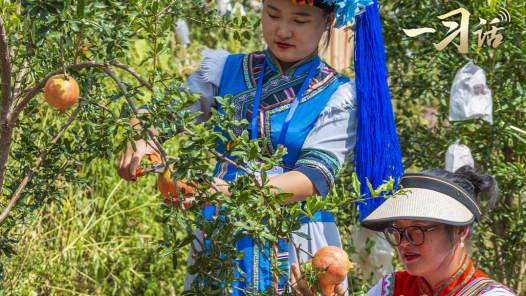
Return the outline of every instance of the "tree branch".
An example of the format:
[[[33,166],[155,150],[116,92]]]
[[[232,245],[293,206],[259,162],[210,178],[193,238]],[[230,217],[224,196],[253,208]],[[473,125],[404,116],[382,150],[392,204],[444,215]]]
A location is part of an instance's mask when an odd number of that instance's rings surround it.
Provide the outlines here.
[[[208,273],[203,270],[201,266],[200,268],[200,272],[205,275],[218,282],[219,283],[223,283],[222,281]],[[252,295],[256,295],[256,294],[246,291],[237,287],[232,286],[232,288],[233,288],[244,293],[248,293]]]
[[[153,90],[153,86],[147,81],[139,74],[130,67],[126,65],[120,63],[114,60],[113,60],[108,63],[111,65],[124,70],[131,74],[133,76],[142,84],[150,90]]]
[[[30,82],[28,86],[23,90],[19,92],[17,92],[15,98],[14,96],[13,105],[14,103],[15,104],[17,100],[31,90],[32,86],[33,87],[35,83],[34,81],[32,82]],[[13,106],[14,109],[14,105]]]
[[[101,108],[106,111],[111,113],[111,110],[105,106],[97,103],[92,102],[91,100],[80,97],[79,98],[80,101],[85,101],[89,102],[89,103]]]
[[[267,252],[262,251],[263,249],[263,248],[257,239],[253,239],[253,240],[259,247],[260,251],[269,262],[273,268],[275,268],[277,271],[277,267],[273,264],[271,259],[270,259],[266,253]],[[286,281],[287,285],[293,289],[294,291],[300,295],[302,295],[291,283],[284,275],[278,272],[280,277]]]
[[[77,65],[78,63],[78,55],[79,51],[80,43],[82,39],[83,26],[82,24],[79,30],[79,33],[77,37],[75,48],[74,47],[75,52],[74,61],[74,65]]]
[[[133,111],[136,116],[140,113],[138,109],[131,98],[125,86],[115,74],[110,69],[106,67],[100,68],[111,78],[112,78],[122,92],[128,103],[128,104]],[[160,152],[162,158],[164,163],[166,163],[166,159],[169,157],[159,141],[151,129],[147,129],[147,132],[150,138],[154,143],[157,148],[157,151]],[[177,196],[181,196],[180,190],[177,183],[177,180],[174,180],[175,187]],[[187,218],[186,210],[184,208],[183,202],[180,202],[182,212],[185,219]],[[197,250],[195,246],[194,241],[191,242],[191,247],[195,254]],[[167,166],[171,174],[173,171],[170,166]],[[193,234],[189,231],[187,231],[188,236]],[[143,121],[137,117],[142,125]],[[197,239],[202,245],[202,243]]]
[[[6,120],[8,116],[10,110],[12,97],[11,96],[11,85],[12,81],[11,68],[11,63],[9,53],[8,42],[5,30],[5,24],[3,20],[2,16],[0,16],[0,56],[1,78],[1,88],[0,115],[0,120],[1,128],[5,128]]]
[[[296,252],[296,256],[297,256],[298,263],[300,263],[300,257],[299,252],[301,251],[303,252],[312,258],[315,256],[311,254],[311,253],[303,249],[299,248],[295,241],[295,240],[292,235],[293,234],[289,234],[289,238],[293,244],[295,248]]]
[[[62,71],[64,75],[66,80],[69,80],[69,78],[66,71],[65,64],[64,56],[63,43],[63,37],[62,35],[63,31],[60,31],[60,47],[61,61]]]
[[[139,111],[137,107],[135,105],[129,94],[129,93],[124,85],[116,75],[115,73],[105,66],[102,66],[101,69],[103,71],[111,78],[112,78],[119,88],[123,94],[135,115],[138,115]]]
[[[7,39],[5,29],[5,24],[1,15],[0,16],[0,58],[1,80],[1,84],[0,91],[1,89],[0,106],[0,155],[0,195],[3,189],[3,182],[6,170],[7,170],[7,162],[9,155],[10,146],[12,138],[12,130],[8,126],[8,116],[12,105],[11,88],[12,77],[11,72],[11,64]]]
[[[75,118],[81,110],[82,106],[79,104],[77,108],[70,117],[67,122],[62,128],[57,135],[57,136],[50,141],[51,145],[38,157],[33,166],[28,173],[24,178],[11,198],[8,204],[0,216],[0,227],[7,217],[17,201],[33,174],[46,156],[50,152],[54,145],[61,137],[74,120]]]

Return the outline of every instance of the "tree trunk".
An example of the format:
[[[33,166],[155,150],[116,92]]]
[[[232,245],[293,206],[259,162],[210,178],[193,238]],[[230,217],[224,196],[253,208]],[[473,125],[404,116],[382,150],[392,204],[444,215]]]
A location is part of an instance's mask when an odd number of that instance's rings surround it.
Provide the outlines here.
[[[0,124],[0,195],[3,189],[3,182],[7,167],[6,167],[9,154],[12,137],[13,129],[8,123],[8,116],[12,105],[11,88],[11,66],[7,39],[5,29],[5,24],[1,15],[0,18],[0,59],[1,79]]]

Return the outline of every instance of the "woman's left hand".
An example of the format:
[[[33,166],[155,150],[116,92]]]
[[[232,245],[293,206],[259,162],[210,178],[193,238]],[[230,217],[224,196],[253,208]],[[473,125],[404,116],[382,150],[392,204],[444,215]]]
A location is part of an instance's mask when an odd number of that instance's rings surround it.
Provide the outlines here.
[[[292,283],[293,287],[297,289],[304,296],[313,296],[315,292],[313,289],[309,289],[309,288],[306,282],[302,278],[302,276],[299,267],[295,264],[291,264],[290,282]],[[345,294],[345,290],[341,284],[340,284],[335,287],[335,291],[336,295],[340,296],[344,296]],[[320,289],[323,296],[330,296],[324,292],[324,291]]]

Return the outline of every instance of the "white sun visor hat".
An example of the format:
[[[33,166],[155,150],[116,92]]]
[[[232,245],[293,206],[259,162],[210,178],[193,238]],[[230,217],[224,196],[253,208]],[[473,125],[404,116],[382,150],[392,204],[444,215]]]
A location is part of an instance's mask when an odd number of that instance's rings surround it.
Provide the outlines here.
[[[415,220],[430,221],[459,226],[469,225],[475,221],[479,221],[481,213],[480,207],[474,198],[458,185],[450,181],[434,176],[423,174],[405,174],[400,181],[400,185],[407,191],[407,195],[402,195],[391,198],[387,200],[364,220],[360,224],[365,228],[377,231],[383,231],[386,227],[390,227],[393,220]]]
[[[475,65],[471,59],[470,62],[460,69],[455,76],[451,90],[449,121],[459,121],[477,118],[480,118],[492,124],[493,123],[492,112],[492,96],[491,91],[487,85],[486,80],[486,74],[483,69]]]

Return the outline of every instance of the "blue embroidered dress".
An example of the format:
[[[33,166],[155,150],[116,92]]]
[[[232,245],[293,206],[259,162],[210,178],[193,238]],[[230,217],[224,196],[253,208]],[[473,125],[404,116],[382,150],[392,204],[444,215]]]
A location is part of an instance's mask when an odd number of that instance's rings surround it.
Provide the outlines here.
[[[295,112],[286,135],[285,143],[288,153],[284,156],[282,164],[268,173],[270,177],[293,170],[301,172],[309,178],[322,196],[326,196],[342,166],[354,147],[356,138],[356,102],[354,92],[354,82],[342,76],[322,61],[317,68],[316,73]],[[268,143],[266,153],[271,154],[275,152],[282,126],[291,104],[305,79],[317,56],[317,53],[297,63],[285,74],[270,52],[266,51],[249,54],[230,55],[225,51],[215,51],[209,50],[204,52],[204,58],[201,69],[192,74],[185,83],[192,93],[201,93],[202,97],[188,110],[192,112],[200,111],[204,113],[198,119],[198,123],[206,121],[211,117],[210,108],[220,109],[214,97],[219,96],[233,95],[232,101],[235,106],[235,116],[237,120],[247,119],[250,123],[253,115],[253,104],[260,72],[264,71],[262,92],[259,109],[258,134],[260,138],[267,137]],[[284,282],[270,272],[270,265],[254,242],[246,236],[238,243],[238,248],[248,254],[239,263],[240,268],[246,273],[248,284],[261,292],[271,286],[276,294],[282,291]],[[294,235],[297,243],[312,253],[323,247],[330,245],[341,247],[340,237],[332,214],[322,213],[314,216],[315,221],[304,217],[300,231],[312,237],[310,241]],[[234,180],[236,176],[236,168],[224,162],[218,162],[213,176],[227,180]],[[289,270],[289,262],[296,263],[296,256],[290,256],[286,253],[277,254],[277,247],[272,254],[266,254],[270,257],[275,256],[280,260],[280,268]],[[211,207],[203,210],[204,217],[208,219],[216,210]],[[188,289],[195,276],[187,274],[185,281],[185,290]],[[289,254],[295,254],[293,244],[289,243],[288,250]],[[223,153],[225,148],[221,141],[217,151]],[[233,132],[239,135],[244,131],[240,128],[235,128]],[[188,258],[190,266],[194,263],[191,251]],[[301,259],[305,261],[311,258],[301,252]],[[261,69],[267,54],[269,55],[265,69]],[[195,234],[202,239],[203,233],[198,229]],[[246,288],[245,283],[236,283],[239,288]],[[234,290],[234,295],[241,295],[240,291]]]

